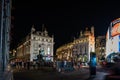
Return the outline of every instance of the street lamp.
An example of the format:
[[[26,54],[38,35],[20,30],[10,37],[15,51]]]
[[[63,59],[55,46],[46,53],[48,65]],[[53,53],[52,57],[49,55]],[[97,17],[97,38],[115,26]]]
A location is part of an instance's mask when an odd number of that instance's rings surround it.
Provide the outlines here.
[[[40,55],[41,48],[38,48],[39,52]]]
[[[38,59],[39,61],[41,50],[41,48],[38,48],[39,51],[38,55]]]

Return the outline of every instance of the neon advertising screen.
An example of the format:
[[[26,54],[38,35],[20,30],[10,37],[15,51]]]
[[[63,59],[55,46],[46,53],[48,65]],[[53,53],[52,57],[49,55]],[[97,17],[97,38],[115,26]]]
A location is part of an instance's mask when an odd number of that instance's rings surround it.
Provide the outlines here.
[[[116,23],[112,28],[112,32],[111,33],[112,37],[113,37],[120,34],[120,23]]]

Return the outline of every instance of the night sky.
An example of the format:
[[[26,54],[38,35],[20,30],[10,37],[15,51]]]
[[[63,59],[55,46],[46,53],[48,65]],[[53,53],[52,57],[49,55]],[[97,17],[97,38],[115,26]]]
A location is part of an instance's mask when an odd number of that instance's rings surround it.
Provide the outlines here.
[[[14,16],[14,20],[12,20],[13,29],[12,30],[12,43],[11,45],[15,47],[30,31],[32,25],[34,24],[36,29],[40,31],[42,30],[42,24],[44,24],[50,36],[53,35],[54,35],[55,47],[55,49],[64,44],[72,41],[74,38],[75,36],[76,38],[79,36],[79,32],[82,30],[85,30],[85,27],[91,28],[89,27],[94,26],[95,28],[95,36],[104,35],[106,35],[107,29],[108,28],[111,21],[115,19],[120,17],[120,4],[119,0],[98,0],[94,1],[90,0],[79,0],[79,2],[69,1],[64,2],[56,0],[56,2],[52,2],[51,0],[46,1],[36,0],[13,0],[13,5],[12,16]]]

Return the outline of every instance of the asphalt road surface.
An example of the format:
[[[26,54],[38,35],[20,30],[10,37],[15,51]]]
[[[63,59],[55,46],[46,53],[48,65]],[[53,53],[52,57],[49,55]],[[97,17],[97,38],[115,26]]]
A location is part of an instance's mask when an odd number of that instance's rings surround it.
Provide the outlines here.
[[[54,70],[50,69],[45,69],[43,70],[26,70],[18,71],[14,71],[13,76],[14,74],[14,80],[84,80],[88,78],[89,76],[89,70],[86,69],[82,70],[75,71],[71,72],[66,72],[60,73]]]

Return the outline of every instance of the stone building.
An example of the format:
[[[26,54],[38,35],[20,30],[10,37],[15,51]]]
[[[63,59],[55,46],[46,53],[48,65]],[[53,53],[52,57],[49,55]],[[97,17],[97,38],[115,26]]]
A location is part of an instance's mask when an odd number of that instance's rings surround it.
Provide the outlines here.
[[[62,56],[66,55],[71,56],[69,58],[76,61],[88,62],[90,59],[90,52],[95,52],[95,42],[94,31],[94,27],[91,27],[91,28],[90,32],[87,27],[85,31],[84,32],[84,34],[81,30],[79,38],[73,40],[73,42],[69,43],[58,48],[56,52],[58,58],[61,59],[63,58],[59,58],[62,54]],[[67,57],[66,59],[68,59]],[[66,51],[68,52],[65,52]]]
[[[53,35],[52,37],[49,36],[47,31],[46,29],[42,31],[36,31],[34,27],[34,24],[31,29],[31,31],[25,38],[22,43],[19,44],[17,48],[17,58],[24,59],[32,61],[37,59],[39,57],[37,57],[40,53],[43,57],[43,60],[48,61],[53,61],[53,55],[54,43],[54,39]]]
[[[67,44],[66,44],[58,48],[56,52],[57,58],[59,60],[65,60],[70,61],[72,58],[73,44],[74,43],[69,43]]]
[[[97,37],[96,38],[95,51],[97,55],[97,61],[100,62],[104,60],[105,58],[105,54],[106,40],[106,36],[99,36]]]

